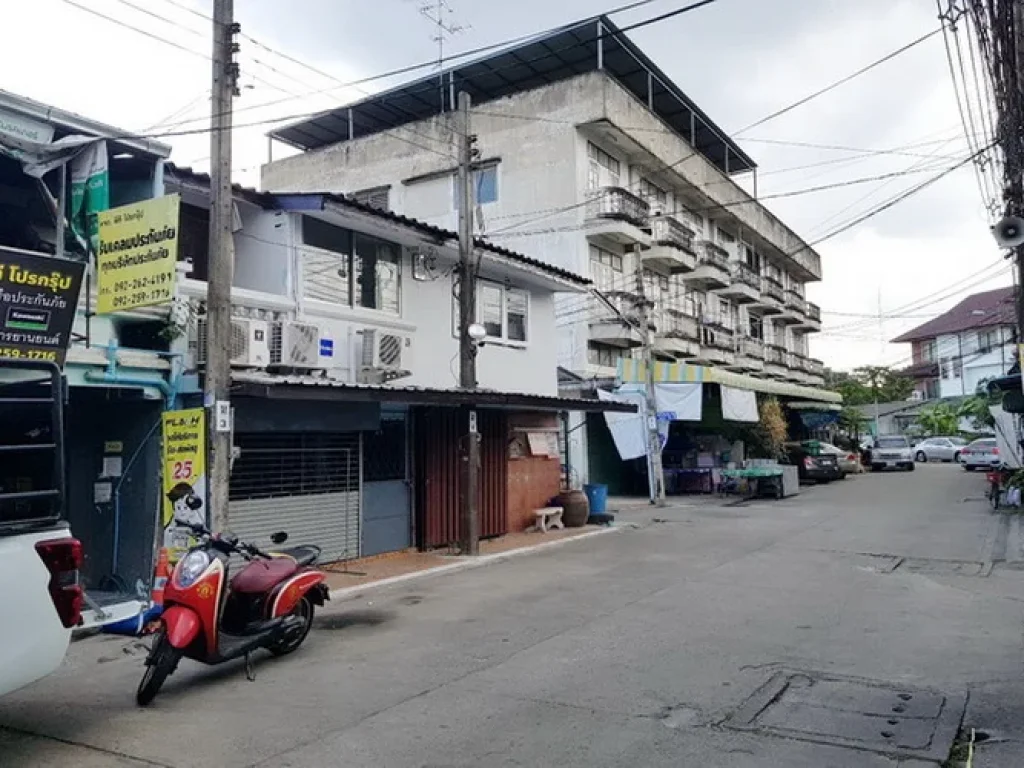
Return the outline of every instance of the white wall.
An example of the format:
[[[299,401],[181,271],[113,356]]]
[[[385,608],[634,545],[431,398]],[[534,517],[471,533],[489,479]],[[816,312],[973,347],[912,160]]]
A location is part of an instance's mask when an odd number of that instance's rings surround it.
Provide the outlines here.
[[[941,397],[951,397],[974,394],[978,384],[984,380],[1002,375],[1009,369],[1013,362],[1012,330],[1008,328],[1001,328],[1000,333],[1002,344],[985,353],[979,353],[979,340],[978,331],[974,330],[940,336],[936,340],[936,357],[939,362],[939,384]],[[962,375],[958,375],[953,360],[962,356]]]
[[[235,233],[234,240],[236,257],[233,285],[246,289],[290,296],[293,287],[290,283],[289,250],[291,230],[287,214],[276,211],[265,211],[254,205],[241,201],[237,203],[243,227],[241,231]]]
[[[403,366],[413,375],[393,381],[394,385],[450,388],[458,386],[458,342],[453,332],[453,272],[455,253],[439,247],[435,280],[414,281],[409,249],[402,249],[400,314],[300,299],[301,282],[296,272],[299,259],[292,256],[301,241],[299,214],[283,214],[274,219],[274,231],[283,245],[274,247],[262,242],[257,249],[248,238],[237,236],[236,275],[249,275],[253,281],[260,280],[266,285],[287,285],[296,309],[291,315],[321,327],[321,338],[333,340],[333,356],[323,363],[330,364],[329,377],[354,383],[360,366],[363,336],[358,332],[369,327],[410,336],[412,344],[404,350]],[[479,386],[494,390],[554,396],[557,392],[557,366],[558,340],[555,332],[554,293],[548,288],[541,288],[525,273],[484,261],[480,278],[530,292],[526,344],[487,343],[479,350],[477,365]],[[244,296],[246,304],[258,304],[258,297]],[[268,218],[260,231],[266,233]],[[283,265],[283,278],[276,270]]]

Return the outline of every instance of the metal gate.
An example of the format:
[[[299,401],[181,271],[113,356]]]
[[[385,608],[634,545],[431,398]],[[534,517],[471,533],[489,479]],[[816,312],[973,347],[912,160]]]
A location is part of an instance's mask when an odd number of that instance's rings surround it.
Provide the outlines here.
[[[419,547],[425,549],[454,545],[459,539],[459,503],[462,475],[459,449],[463,438],[459,410],[452,408],[424,408],[418,410],[415,423],[416,443],[417,542]],[[478,506],[480,513],[480,534],[483,539],[507,533],[507,429],[505,416],[503,412],[482,410],[478,412],[478,429],[481,435],[481,470]]]
[[[244,540],[264,546],[273,532],[283,530],[289,533],[289,544],[314,544],[323,548],[322,561],[327,562],[356,558],[360,555],[361,519],[360,433],[240,433],[235,435],[235,444],[241,452],[232,469],[230,488],[230,525],[234,533]]]

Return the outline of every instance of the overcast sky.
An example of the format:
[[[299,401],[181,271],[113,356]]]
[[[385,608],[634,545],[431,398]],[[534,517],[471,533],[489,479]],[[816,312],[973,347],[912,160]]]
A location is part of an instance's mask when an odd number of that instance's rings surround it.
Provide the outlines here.
[[[912,169],[918,171],[898,178],[765,202],[804,239],[814,240],[968,155],[941,36],[934,36],[901,56],[803,106],[737,137],[759,166],[761,196]],[[209,22],[212,0],[37,0],[5,4],[5,29],[39,31],[7,36],[0,52],[1,88],[127,129],[186,130],[200,127],[209,109]],[[725,131],[733,132],[897,49],[938,26],[933,0],[719,0],[711,5],[629,34]],[[812,336],[812,353],[833,367],[906,362],[910,347],[880,343],[948,308],[965,294],[1011,283],[991,236],[973,168],[967,165],[916,195],[821,245],[824,280],[809,287],[809,298],[822,306],[827,332]],[[306,113],[359,98],[361,91],[343,87],[311,97],[309,93],[437,57],[434,31],[419,12],[420,0],[235,0],[236,17],[256,43],[242,38],[243,97],[237,103],[236,125]],[[460,51],[553,27],[607,10],[622,0],[517,0],[450,0],[445,22],[465,28],[447,43],[449,51]],[[234,168],[238,179],[254,185],[267,154],[265,123],[236,131]],[[203,134],[170,138],[175,162],[206,168],[210,138]],[[622,26],[682,6],[680,0],[662,0],[613,18]],[[898,148],[903,154],[869,155],[800,145],[812,144],[876,150]],[[74,6],[83,5],[142,32],[125,28]],[[298,58],[334,78],[324,77],[277,54]],[[395,81],[370,82],[360,88],[377,91]],[[884,318],[881,335],[876,314],[880,299]],[[921,308],[901,309],[922,298]]]

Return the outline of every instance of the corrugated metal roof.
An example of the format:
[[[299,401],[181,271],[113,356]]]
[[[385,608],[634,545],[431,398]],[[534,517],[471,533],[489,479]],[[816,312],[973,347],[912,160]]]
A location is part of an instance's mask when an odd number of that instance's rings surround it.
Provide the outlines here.
[[[321,192],[271,193],[235,184],[233,188],[235,195],[265,209],[288,209],[286,202],[289,198],[320,198],[352,210],[412,229],[443,242],[458,242],[458,233],[394,212],[379,209],[342,194]],[[474,238],[475,246],[480,249],[547,273],[563,280],[582,286],[589,286],[592,281],[577,274],[490,242],[482,238]],[[169,173],[178,181],[188,181],[208,188],[210,184],[210,175],[186,167],[165,163],[165,173]]]
[[[967,297],[951,309],[935,318],[893,339],[891,343],[903,343],[934,338],[938,336],[994,326],[1015,324],[1015,290],[1012,286],[978,293]]]
[[[669,77],[604,14],[560,27],[346,106],[329,110],[270,132],[271,137],[306,151],[350,140],[350,113],[352,138],[356,139],[454,110],[452,92],[467,91],[477,105],[598,70],[622,85],[681,136],[690,136],[691,122],[696,131],[695,148],[722,170],[733,174],[756,168],[754,161],[724,133]]]
[[[605,402],[592,399],[558,397],[484,389],[448,389],[403,385],[354,384],[321,376],[288,374],[275,374],[263,371],[233,371],[231,380],[241,394],[287,399],[288,393],[302,399],[298,390],[318,391],[330,394],[328,399],[399,402],[417,405],[476,405],[482,407],[498,407],[543,410],[613,411],[634,412],[636,407],[626,404]]]

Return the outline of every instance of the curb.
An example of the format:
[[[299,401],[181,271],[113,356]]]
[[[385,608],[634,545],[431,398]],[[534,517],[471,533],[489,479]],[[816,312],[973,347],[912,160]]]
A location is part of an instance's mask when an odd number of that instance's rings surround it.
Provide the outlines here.
[[[369,592],[395,585],[452,573],[480,568],[524,556],[531,555],[594,537],[638,528],[634,524],[626,523],[602,528],[573,537],[569,537],[489,555],[485,555],[470,559],[459,559],[458,561],[410,573],[402,574],[361,585],[329,590],[330,601],[344,601],[357,598]]]

